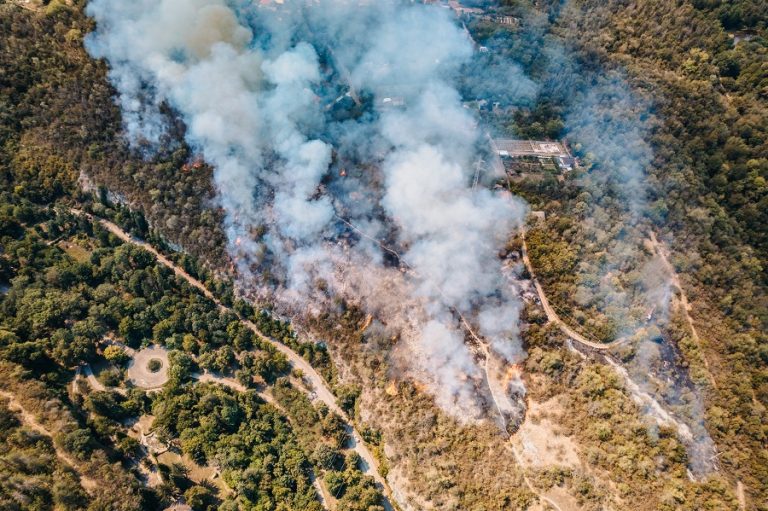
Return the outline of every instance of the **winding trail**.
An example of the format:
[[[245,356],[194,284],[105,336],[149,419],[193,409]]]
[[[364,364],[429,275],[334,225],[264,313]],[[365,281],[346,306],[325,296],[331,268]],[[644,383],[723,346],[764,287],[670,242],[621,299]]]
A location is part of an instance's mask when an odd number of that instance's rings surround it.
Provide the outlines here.
[[[524,263],[534,283],[536,290],[549,321],[554,323],[573,341],[589,348],[603,352],[603,358],[625,381],[631,396],[638,404],[646,407],[650,416],[660,424],[667,424],[676,429],[681,440],[688,445],[693,444],[695,439],[690,427],[683,421],[679,420],[669,412],[650,394],[642,390],[638,384],[632,380],[627,371],[614,357],[605,352],[629,340],[625,338],[620,338],[608,343],[599,343],[589,340],[568,326],[557,314],[548,301],[543,289],[535,275],[528,253],[524,229],[521,233],[522,241],[522,254]],[[712,374],[697,331],[689,312],[691,307],[676,271],[670,262],[665,248],[658,240],[655,234],[652,230],[649,235],[651,247],[660,260],[673,286],[679,290],[679,301],[693,340],[699,349],[709,380],[713,387],[717,388],[716,382]]]
[[[202,383],[214,383],[228,388],[240,393],[250,391],[254,392],[262,399],[279,410],[291,422],[287,412],[277,401],[272,394],[259,389],[247,387],[234,378],[205,370],[201,373],[197,372],[191,375],[192,379]],[[321,480],[317,478],[314,470],[310,470],[309,477],[324,510],[330,510],[330,499],[327,491]],[[132,356],[136,355],[136,351],[120,342],[110,338],[107,344],[117,346]],[[158,478],[158,484],[163,482],[159,472],[148,471],[139,463],[138,467],[150,481],[154,477]],[[106,390],[106,388],[93,378],[101,388],[94,386],[94,390]],[[146,389],[152,391],[160,390],[162,386]],[[110,388],[115,391],[125,391],[125,389]],[[83,369],[90,370],[90,366],[86,364]],[[81,374],[79,366],[76,374]],[[88,382],[93,375],[91,371]],[[166,356],[165,363],[169,364]],[[72,384],[77,384],[75,379]],[[146,435],[142,432],[142,438]],[[75,393],[78,391],[73,387]],[[141,444],[147,447],[145,443]]]
[[[588,339],[574,330],[562,320],[554,309],[550,304],[542,287],[537,278],[529,257],[525,235],[525,230],[521,229],[522,247],[522,258],[534,284],[542,306],[546,314],[549,321],[555,323],[561,330],[566,335],[574,341],[589,348],[600,351],[607,351],[626,342],[627,338],[619,338],[607,343],[596,342]]]
[[[700,338],[690,313],[692,307],[683,288],[679,277],[675,269],[669,260],[668,254],[661,243],[658,240],[655,233],[651,230],[650,235],[651,244],[668,274],[672,283],[679,291],[679,298],[681,309],[690,330],[692,339],[700,351],[702,360],[707,372],[708,378],[713,387],[717,389],[717,384],[713,375]]]
[[[225,305],[213,295],[203,283],[186,272],[148,243],[132,236],[112,222],[77,209],[72,208],[68,211],[77,216],[82,216],[98,223],[125,243],[129,243],[142,248],[155,256],[158,262],[172,270],[178,276],[200,291],[207,298],[216,304],[219,309],[233,314],[260,339],[271,344],[286,357],[293,368],[300,370],[311,384],[316,398],[323,402],[329,409],[339,415],[345,423],[345,427],[350,437],[350,447],[359,455],[363,462],[360,467],[363,473],[372,477],[383,496],[383,504],[386,510],[390,511],[395,509],[392,504],[394,500],[393,494],[387,482],[380,474],[377,461],[365,444],[346,413],[338,405],[335,397],[322,377],[306,360],[286,345],[266,335],[259,330],[255,323],[241,316],[231,308]]]
[[[506,444],[506,448],[512,453],[517,463],[521,468],[523,478],[530,491],[534,493],[541,500],[548,504],[557,511],[570,511],[569,509],[564,509],[556,502],[551,498],[538,491],[525,473],[525,469],[520,456],[515,447],[510,444]]]
[[[463,327],[476,344],[474,351],[482,356],[484,360],[483,368],[490,394],[506,433],[507,423],[501,397],[497,394],[503,394],[497,387],[495,382],[492,378],[489,366],[492,358],[492,351],[489,345],[475,333],[469,322],[458,310],[452,309],[453,313],[457,315]],[[512,453],[518,466],[522,471],[523,480],[531,492],[537,496],[540,501],[545,502],[557,511],[573,511],[562,507],[558,503],[535,488],[525,473],[525,468],[514,446],[507,442],[504,447]],[[412,274],[417,275],[416,271],[409,265],[402,255],[379,240],[371,236],[344,218],[339,215],[335,216],[346,225],[367,239],[371,240],[384,250],[395,256],[400,263]],[[546,301],[543,291],[534,278],[542,303],[546,303],[547,314],[552,313],[563,328],[568,326],[562,323]],[[534,275],[527,256],[527,250],[524,244],[524,255],[529,272]],[[594,344],[574,332],[573,333],[588,344]],[[601,344],[595,344],[600,349],[607,349]],[[442,290],[436,287],[436,291],[443,296]],[[523,242],[525,243],[523,229]]]
[[[746,510],[747,504],[746,500],[745,489],[743,483],[739,480],[736,487],[736,494],[739,505],[739,510],[742,511]]]
[[[90,365],[88,364],[84,364],[81,369],[79,366],[77,370],[81,371],[85,376],[88,382],[92,388],[96,391],[105,391],[106,387],[100,382],[98,380],[95,376]]]
[[[6,398],[9,402],[8,406],[9,410],[19,413],[21,417],[23,424],[40,434],[50,439],[56,455],[61,460],[68,466],[77,473],[82,487],[90,494],[94,494],[99,486],[97,481],[83,474],[74,458],[57,445],[53,438],[53,434],[43,425],[28,411],[27,411],[17,399],[15,395],[9,392],[0,390],[0,397]]]
[[[201,374],[197,373],[192,374],[192,378],[200,382],[205,382],[217,384],[227,387],[237,392],[245,392],[250,390],[254,392],[263,400],[276,408],[287,417],[290,423],[291,420],[286,411],[275,399],[270,393],[255,389],[249,389],[235,379],[207,371],[205,371]],[[321,481],[316,475],[314,470],[310,469],[309,478],[316,492],[321,505],[326,510],[330,510],[330,496]]]

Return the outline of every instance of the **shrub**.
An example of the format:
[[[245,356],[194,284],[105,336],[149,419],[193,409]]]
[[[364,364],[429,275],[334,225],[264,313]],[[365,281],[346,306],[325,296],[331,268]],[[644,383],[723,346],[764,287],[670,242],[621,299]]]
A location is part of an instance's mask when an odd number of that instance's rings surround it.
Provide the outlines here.
[[[151,359],[148,363],[147,365],[147,369],[151,372],[155,373],[159,371],[162,367],[163,365],[161,360],[157,359]]]

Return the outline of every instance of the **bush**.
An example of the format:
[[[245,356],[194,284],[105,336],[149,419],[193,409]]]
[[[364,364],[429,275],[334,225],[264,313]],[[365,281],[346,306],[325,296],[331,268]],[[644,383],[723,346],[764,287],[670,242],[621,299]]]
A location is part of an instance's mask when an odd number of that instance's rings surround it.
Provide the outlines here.
[[[147,369],[151,372],[155,373],[159,371],[162,367],[163,365],[161,360],[157,359],[151,359],[148,363],[147,365]]]
[[[141,452],[141,444],[135,439],[128,436],[124,436],[118,443],[118,447],[126,456],[131,458],[140,454]]]
[[[315,449],[311,458],[313,463],[320,468],[327,470],[338,469],[343,468],[343,457],[338,450],[326,444],[320,443]]]
[[[325,481],[329,491],[333,496],[337,498],[341,497],[346,489],[346,481],[343,473],[335,471],[329,471],[325,477]]]
[[[192,507],[195,511],[207,509],[210,504],[212,503],[213,497],[209,489],[202,486],[193,486],[184,492],[184,497],[187,504]]]
[[[62,440],[62,445],[65,450],[73,454],[79,459],[84,460],[90,456],[94,448],[94,444],[89,431],[85,429],[77,429],[65,435]]]
[[[360,387],[356,385],[348,385],[339,385],[335,387],[334,391],[337,397],[337,403],[349,416],[354,416],[355,405],[361,393]]]
[[[114,387],[119,386],[122,380],[123,376],[120,370],[114,369],[108,369],[103,371],[98,375],[97,379],[104,385],[108,387]]]
[[[120,346],[110,345],[104,349],[103,353],[105,358],[114,364],[121,366],[128,362],[130,358]]]

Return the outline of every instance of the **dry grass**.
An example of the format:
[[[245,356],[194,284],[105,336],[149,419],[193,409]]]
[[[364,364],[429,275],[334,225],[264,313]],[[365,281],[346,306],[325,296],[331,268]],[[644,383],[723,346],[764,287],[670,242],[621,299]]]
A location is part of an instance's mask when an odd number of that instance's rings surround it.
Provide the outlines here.
[[[208,482],[219,488],[222,495],[226,495],[233,492],[226,484],[221,477],[217,468],[208,465],[202,466],[196,464],[188,455],[180,455],[176,452],[168,451],[157,457],[158,462],[168,466],[175,464],[182,464],[187,470],[189,479],[197,484]]]
[[[580,464],[577,446],[571,438],[560,433],[556,427],[557,419],[563,412],[562,405],[556,397],[542,403],[531,400],[529,402],[529,411],[524,422],[512,440],[520,455],[521,461],[526,468],[543,468],[555,466],[570,468],[577,468]]]
[[[65,240],[58,242],[58,246],[68,255],[78,262],[81,263],[90,261],[91,253],[90,251],[78,244]]]

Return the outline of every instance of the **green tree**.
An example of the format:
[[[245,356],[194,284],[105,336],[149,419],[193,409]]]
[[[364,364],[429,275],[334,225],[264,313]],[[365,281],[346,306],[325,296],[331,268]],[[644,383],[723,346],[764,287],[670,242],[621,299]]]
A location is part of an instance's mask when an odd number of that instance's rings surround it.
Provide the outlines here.
[[[344,459],[339,450],[323,443],[318,444],[313,453],[311,458],[313,463],[320,468],[328,470],[337,469],[337,470],[343,468],[343,463]]]
[[[185,491],[184,496],[186,503],[196,511],[205,511],[213,502],[213,496],[210,490],[203,486],[195,485]]]
[[[131,359],[124,350],[116,345],[108,345],[104,350],[103,354],[106,359],[115,364],[121,366],[127,363]]]

